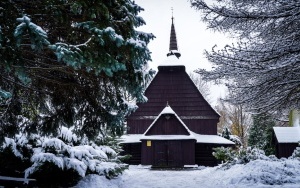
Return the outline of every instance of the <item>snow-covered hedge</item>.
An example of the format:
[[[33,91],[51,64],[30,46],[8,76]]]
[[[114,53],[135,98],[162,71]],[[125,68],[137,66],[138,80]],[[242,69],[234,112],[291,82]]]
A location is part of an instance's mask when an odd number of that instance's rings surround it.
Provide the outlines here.
[[[228,183],[235,185],[251,185],[251,187],[254,185],[277,185],[292,184],[300,182],[299,176],[300,172],[300,147],[296,148],[292,156],[287,159],[285,158],[278,159],[274,155],[266,156],[263,150],[255,148],[247,147],[249,148],[240,148],[236,150],[230,148],[218,147],[220,148],[215,148],[215,152],[213,154],[217,159],[222,161],[223,163],[216,167],[216,172],[220,171],[224,171],[224,175],[229,177],[223,177],[228,179]]]
[[[214,148],[213,156],[217,159],[222,162],[222,166],[230,167],[231,166],[235,164],[245,164],[250,162],[251,161],[259,159],[262,160],[271,160],[278,159],[274,156],[266,156],[263,150],[262,150],[255,148],[248,147],[246,148],[241,147],[237,149],[227,148],[221,147],[217,147],[219,148]]]
[[[8,149],[18,158],[22,160],[25,158],[22,148],[26,148],[31,151],[31,154],[27,161],[30,157],[31,165],[25,171],[25,178],[32,177],[37,178],[38,177],[42,177],[41,173],[51,174],[50,169],[55,169],[55,171],[70,173],[70,176],[74,179],[86,176],[88,174],[94,174],[103,175],[109,178],[117,176],[125,169],[127,168],[127,165],[121,163],[116,152],[110,146],[99,146],[92,142],[86,139],[79,138],[74,134],[72,133],[72,129],[67,129],[66,127],[62,127],[58,137],[51,137],[32,135],[29,138],[21,134],[17,135],[14,139],[6,138],[5,142],[2,146],[1,151]]]

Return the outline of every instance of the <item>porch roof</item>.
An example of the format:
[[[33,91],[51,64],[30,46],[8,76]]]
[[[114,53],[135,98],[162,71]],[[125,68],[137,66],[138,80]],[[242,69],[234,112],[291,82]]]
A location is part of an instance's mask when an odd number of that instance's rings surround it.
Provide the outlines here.
[[[216,135],[203,135],[192,132],[192,134],[190,135],[156,135],[146,136],[142,134],[129,134],[121,136],[119,140],[121,144],[122,143],[140,143],[142,139],[143,140],[188,140],[195,139],[197,143],[217,144],[228,144],[233,145],[235,144],[231,141],[220,136]]]

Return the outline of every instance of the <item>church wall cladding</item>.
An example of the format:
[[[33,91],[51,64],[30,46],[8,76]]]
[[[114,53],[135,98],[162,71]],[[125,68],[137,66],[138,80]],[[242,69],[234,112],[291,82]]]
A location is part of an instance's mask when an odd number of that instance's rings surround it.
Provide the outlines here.
[[[187,125],[190,130],[194,132],[199,134],[212,135],[216,135],[217,129],[217,123],[220,121],[216,119],[196,119],[182,119],[183,122]]]
[[[194,165],[195,163],[195,140],[142,140],[142,153],[141,164],[144,165],[152,165],[155,167],[182,167],[185,165]],[[149,146],[149,142],[151,143]]]
[[[127,133],[130,134],[142,134],[146,131],[149,126],[153,121],[153,119],[135,119],[131,118],[127,120],[127,124],[128,128]]]

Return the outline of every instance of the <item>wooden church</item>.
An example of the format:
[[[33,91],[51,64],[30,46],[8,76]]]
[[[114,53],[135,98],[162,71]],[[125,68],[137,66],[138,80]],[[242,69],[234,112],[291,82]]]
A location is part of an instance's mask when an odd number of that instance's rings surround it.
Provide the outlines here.
[[[121,137],[121,142],[125,154],[129,154],[132,156],[127,162],[130,164],[152,165],[154,167],[182,167],[188,165],[196,165],[213,166],[217,165],[217,161],[212,155],[212,148],[223,146],[233,146],[234,143],[224,138],[217,135],[217,125],[220,116],[209,104],[204,98],[186,72],[184,64],[181,63],[179,59],[181,55],[178,50],[175,29],[172,16],[171,33],[169,51],[167,55],[167,60],[158,66],[158,72],[146,90],[145,95],[149,100],[145,103],[138,103],[138,109],[127,118],[127,125],[128,129],[127,134]]]

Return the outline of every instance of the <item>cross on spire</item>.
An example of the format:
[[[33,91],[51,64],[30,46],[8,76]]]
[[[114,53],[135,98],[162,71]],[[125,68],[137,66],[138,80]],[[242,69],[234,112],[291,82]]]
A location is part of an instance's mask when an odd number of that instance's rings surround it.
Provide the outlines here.
[[[173,13],[173,7],[171,7],[172,15],[171,20],[172,18],[172,25],[173,23],[173,18],[174,20]]]

